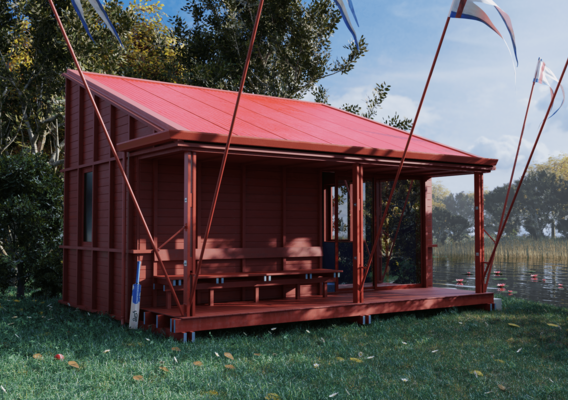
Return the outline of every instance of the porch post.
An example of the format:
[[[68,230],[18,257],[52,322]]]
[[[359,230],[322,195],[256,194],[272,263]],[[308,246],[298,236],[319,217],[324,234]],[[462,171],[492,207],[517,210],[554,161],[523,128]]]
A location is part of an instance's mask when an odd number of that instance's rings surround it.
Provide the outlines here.
[[[184,153],[184,222],[185,226],[184,235],[184,285],[183,298],[184,312],[185,316],[195,315],[195,304],[190,304],[190,284],[193,280],[195,260],[194,253],[196,249],[195,237],[196,195],[196,157],[195,153],[189,152]]]
[[[483,174],[475,174],[474,208],[475,238],[475,281],[476,293],[483,293],[487,290],[484,287],[484,269],[485,265],[484,260],[484,252],[485,248],[484,243],[484,204],[483,181]]]
[[[359,164],[354,164],[352,168],[353,174],[353,204],[352,211],[353,253],[353,299],[354,303],[361,303],[365,300],[362,289],[364,285],[362,281],[364,278],[364,254],[363,229],[364,225],[363,192],[364,183],[363,178],[363,166]]]

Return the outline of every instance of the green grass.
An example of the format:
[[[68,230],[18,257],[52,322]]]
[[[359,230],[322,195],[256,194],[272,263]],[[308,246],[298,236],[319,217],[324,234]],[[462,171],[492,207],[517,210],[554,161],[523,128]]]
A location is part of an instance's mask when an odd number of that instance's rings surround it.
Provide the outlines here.
[[[18,303],[8,295],[0,298],[0,383],[8,393],[0,392],[0,397],[27,399],[73,399],[77,398],[110,399],[146,398],[173,399],[263,399],[273,393],[284,399],[329,399],[333,393],[338,393],[333,399],[462,399],[512,398],[525,399],[565,399],[568,379],[568,310],[513,298],[503,298],[504,311],[491,313],[479,310],[453,310],[374,317],[371,326],[359,326],[344,320],[281,325],[271,332],[272,326],[199,333],[196,343],[184,344],[139,330],[133,332],[106,316],[90,314],[60,305],[54,300],[43,301],[27,298]],[[65,356],[64,362],[53,359],[58,352]],[[81,369],[70,367],[67,361],[76,361]],[[224,357],[223,352],[233,353],[234,361]],[[134,375],[143,375],[144,381],[134,381]],[[34,353],[42,353],[43,359],[33,359]],[[483,376],[474,376],[473,370],[481,371]],[[550,327],[547,323],[559,324],[561,328]],[[204,366],[194,366],[194,361],[201,361]],[[225,368],[229,363],[235,366],[234,370]]]

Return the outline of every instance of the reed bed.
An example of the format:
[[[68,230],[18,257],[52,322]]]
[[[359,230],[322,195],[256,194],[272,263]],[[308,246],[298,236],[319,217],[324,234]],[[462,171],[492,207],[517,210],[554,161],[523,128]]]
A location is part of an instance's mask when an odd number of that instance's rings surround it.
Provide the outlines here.
[[[568,262],[568,239],[541,239],[519,238],[513,238],[509,239],[503,239],[500,243],[496,252],[495,261],[502,262],[535,261],[554,262]],[[474,240],[469,240],[463,242],[439,244],[434,253],[434,257],[443,257],[455,259],[474,260],[475,256],[475,245]],[[491,240],[486,238],[485,243],[485,258],[488,260],[495,246]]]

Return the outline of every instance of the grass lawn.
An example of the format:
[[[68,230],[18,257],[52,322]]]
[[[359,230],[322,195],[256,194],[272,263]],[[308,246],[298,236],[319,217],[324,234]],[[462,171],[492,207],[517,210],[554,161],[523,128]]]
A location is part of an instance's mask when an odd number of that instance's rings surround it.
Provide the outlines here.
[[[361,326],[342,320],[295,324],[272,326],[199,333],[195,343],[184,344],[139,330],[133,332],[106,316],[90,314],[59,304],[54,300],[16,300],[11,296],[2,296],[0,303],[0,397],[25,399],[76,398],[116,399],[137,398],[182,399],[279,399],[418,399],[504,398],[533,399],[568,399],[568,309],[511,298],[503,298],[504,311],[491,313],[477,310],[453,310],[374,317],[371,326]],[[53,359],[58,352],[65,356],[64,362]],[[79,368],[70,367],[68,361],[75,361]],[[227,358],[224,353],[231,353],[235,360]],[[142,376],[144,380],[134,380],[133,376]]]

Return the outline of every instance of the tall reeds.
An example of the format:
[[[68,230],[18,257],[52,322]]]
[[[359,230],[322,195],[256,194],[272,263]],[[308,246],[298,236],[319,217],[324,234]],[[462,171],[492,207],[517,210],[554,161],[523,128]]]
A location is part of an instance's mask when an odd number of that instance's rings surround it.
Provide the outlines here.
[[[519,238],[513,238],[509,239],[503,239],[500,243],[496,253],[495,260],[501,262],[534,261],[559,262],[568,262],[568,239],[541,239]],[[475,256],[474,240],[463,241],[465,242],[441,244],[434,250],[434,257],[443,257],[455,259],[473,260]],[[493,250],[494,243],[491,240],[485,239],[485,247],[486,261]]]

